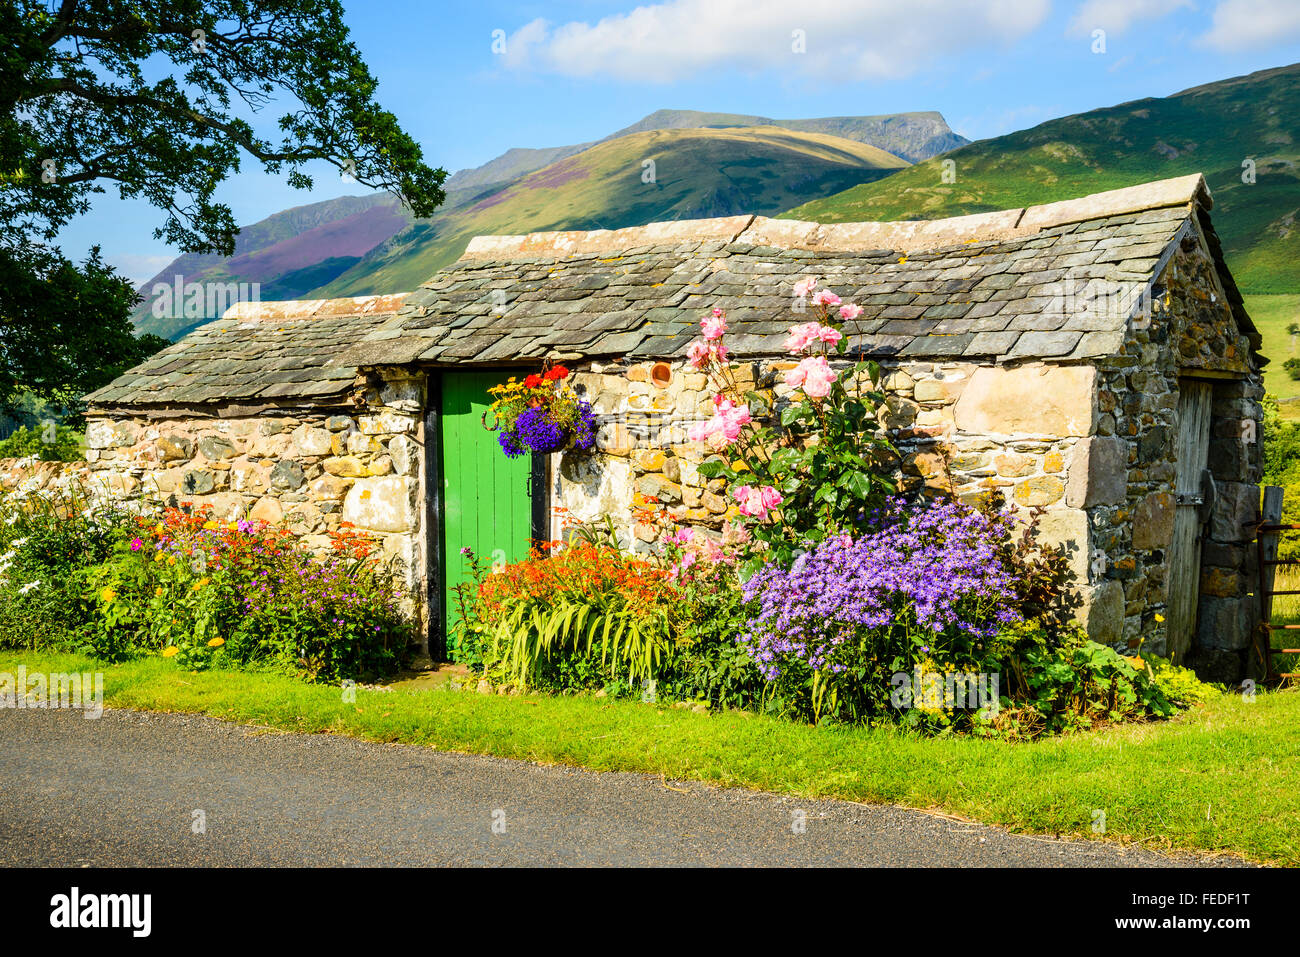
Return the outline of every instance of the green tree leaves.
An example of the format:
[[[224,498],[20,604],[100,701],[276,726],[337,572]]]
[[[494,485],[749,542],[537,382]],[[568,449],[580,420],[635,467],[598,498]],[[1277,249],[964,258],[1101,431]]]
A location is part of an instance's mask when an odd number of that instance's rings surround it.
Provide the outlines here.
[[[74,280],[75,267],[55,248],[41,248],[111,184],[122,198],[144,198],[164,214],[155,234],[187,252],[233,254],[237,229],[230,207],[214,198],[217,188],[250,156],[271,173],[286,172],[293,187],[309,188],[311,165],[328,164],[357,183],[400,195],[416,216],[427,216],[442,202],[445,171],[426,166],[419,146],[375,100],[377,84],[349,36],[339,0],[65,0],[15,0],[0,7],[0,256],[7,278],[26,274],[26,285],[51,281],[52,301],[44,308],[48,329],[34,322],[28,292],[0,297],[0,349],[4,360],[2,401],[17,382],[39,393],[91,389],[134,360],[147,343],[127,341],[131,291],[94,255]],[[250,120],[274,104],[279,111],[277,135],[257,131]],[[105,359],[96,375],[82,368],[82,359],[98,354]]]

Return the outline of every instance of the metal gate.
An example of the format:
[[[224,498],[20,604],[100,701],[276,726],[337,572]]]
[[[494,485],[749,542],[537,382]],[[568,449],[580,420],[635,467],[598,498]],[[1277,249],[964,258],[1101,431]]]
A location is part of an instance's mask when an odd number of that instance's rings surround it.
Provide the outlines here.
[[[1256,647],[1265,681],[1269,682],[1300,677],[1300,672],[1276,672],[1273,657],[1279,654],[1300,654],[1300,648],[1273,648],[1273,632],[1291,633],[1300,632],[1300,624],[1273,624],[1272,617],[1274,595],[1300,595],[1300,589],[1274,590],[1274,575],[1277,567],[1300,565],[1300,559],[1278,559],[1278,552],[1282,533],[1300,531],[1300,525],[1281,523],[1283,496],[1283,488],[1268,485],[1264,490],[1261,516],[1256,528],[1256,538],[1259,576],[1260,622]]]

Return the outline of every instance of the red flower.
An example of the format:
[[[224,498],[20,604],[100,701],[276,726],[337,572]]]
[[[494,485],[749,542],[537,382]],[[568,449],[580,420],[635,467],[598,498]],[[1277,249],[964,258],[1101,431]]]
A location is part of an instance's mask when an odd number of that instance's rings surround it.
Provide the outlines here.
[[[569,370],[563,366],[556,366],[544,374],[547,380],[561,380],[565,378],[569,375]]]
[[[543,379],[537,375],[531,374],[525,378],[524,383],[525,388],[536,388],[542,384]]]

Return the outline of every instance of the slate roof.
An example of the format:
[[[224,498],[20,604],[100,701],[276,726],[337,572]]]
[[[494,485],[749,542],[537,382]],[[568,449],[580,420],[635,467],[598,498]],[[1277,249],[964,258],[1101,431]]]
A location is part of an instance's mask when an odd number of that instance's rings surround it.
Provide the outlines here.
[[[749,355],[776,355],[793,322],[791,290],[794,282],[808,275],[865,310],[853,330],[855,346],[877,357],[1082,360],[1112,354],[1121,346],[1128,315],[1113,308],[1117,301],[1138,309],[1138,293],[1149,286],[1193,226],[1193,214],[1212,205],[1202,176],[1194,175],[1042,206],[942,220],[893,223],[816,224],[745,216],[584,233],[548,233],[475,239],[461,260],[437,274],[409,297],[400,311],[345,354],[347,361],[363,365],[422,363],[491,363],[520,359],[596,357],[679,358],[698,333],[698,318],[716,305],[727,310],[732,350]],[[1073,280],[1074,300],[1062,297],[1066,279]]]
[[[1242,308],[1207,216],[1212,202],[1202,176],[1194,175],[1042,206],[933,221],[819,224],[745,216],[663,223],[620,230],[476,238],[462,257],[409,295],[300,303],[243,304],[89,397],[92,406],[337,399],[346,394],[359,368],[382,365],[504,363],[522,359],[600,357],[667,358],[681,356],[698,332],[698,318],[716,305],[727,310],[732,350],[749,355],[775,355],[793,322],[791,290],[806,275],[864,309],[852,339],[868,355],[924,359],[1051,359],[1077,361],[1112,354],[1121,346],[1128,315],[1112,307],[1117,299],[1136,308],[1137,293],[1150,285],[1185,237],[1200,228],[1220,267],[1220,276],[1239,321],[1258,347],[1258,336]],[[1061,283],[1072,279],[1075,299],[1063,301]]]
[[[238,303],[220,319],[202,326],[86,398],[91,407],[164,404],[192,405],[308,400],[325,403],[342,400],[351,389],[358,373],[357,366],[339,362],[340,353],[395,313],[407,296],[403,294],[327,300]]]

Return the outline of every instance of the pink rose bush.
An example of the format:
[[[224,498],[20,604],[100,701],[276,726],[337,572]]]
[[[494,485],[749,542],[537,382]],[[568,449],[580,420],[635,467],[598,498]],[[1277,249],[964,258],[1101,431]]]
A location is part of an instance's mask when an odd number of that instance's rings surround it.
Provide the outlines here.
[[[755,549],[771,551],[776,558],[789,558],[795,549],[829,535],[851,533],[883,495],[893,491],[886,462],[895,452],[874,418],[885,397],[874,390],[880,371],[874,363],[850,361],[844,324],[858,320],[864,309],[819,286],[817,277],[807,277],[792,285],[800,313],[811,307],[818,318],[792,325],[782,347],[795,361],[782,380],[793,391],[786,397],[776,395],[769,377],[765,392],[749,390],[750,375],[740,379],[725,342],[729,330],[725,311],[716,308],[701,320],[701,337],[688,346],[687,363],[707,376],[713,392],[713,414],[688,428],[688,437],[714,453],[725,453],[728,461],[708,460],[699,465],[702,477],[724,477],[730,487],[736,513],[755,528]]]
[[[705,422],[697,424],[688,429],[688,437],[693,441],[705,443],[712,451],[721,451],[740,439],[742,428],[752,422],[752,417],[747,404],[738,405],[720,393],[714,396],[715,411],[712,417]]]

